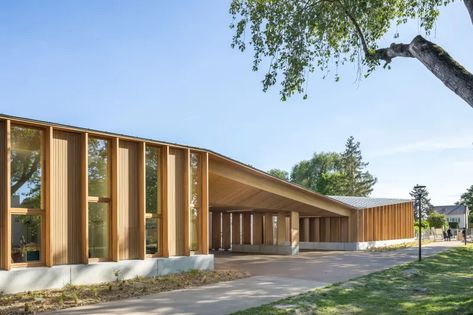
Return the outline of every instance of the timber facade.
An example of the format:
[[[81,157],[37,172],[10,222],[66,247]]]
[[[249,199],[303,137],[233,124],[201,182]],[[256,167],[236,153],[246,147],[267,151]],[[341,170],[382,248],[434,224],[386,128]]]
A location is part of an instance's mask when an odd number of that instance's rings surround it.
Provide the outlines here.
[[[213,268],[213,256],[209,250],[228,250],[259,253],[297,254],[302,244],[309,244],[317,250],[316,244],[374,242],[384,240],[401,240],[414,238],[412,202],[407,200],[386,203],[375,207],[361,208],[342,200],[325,196],[276,178],[256,169],[209,150],[152,140],[4,115],[0,115],[0,270],[0,289],[6,289],[1,281],[14,272],[33,270],[43,270],[56,266],[80,267],[82,271],[127,262],[162,266],[179,258],[184,267],[179,270],[194,268]],[[71,282],[80,283],[64,275]]]

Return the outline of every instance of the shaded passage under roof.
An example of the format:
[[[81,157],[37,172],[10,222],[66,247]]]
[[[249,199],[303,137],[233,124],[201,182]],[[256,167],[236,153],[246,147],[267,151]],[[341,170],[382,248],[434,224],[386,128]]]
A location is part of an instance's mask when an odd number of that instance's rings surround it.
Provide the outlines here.
[[[404,203],[412,201],[413,200],[408,199],[381,198],[359,197],[353,196],[327,196],[336,200],[356,208],[360,209],[376,207],[388,205]]]

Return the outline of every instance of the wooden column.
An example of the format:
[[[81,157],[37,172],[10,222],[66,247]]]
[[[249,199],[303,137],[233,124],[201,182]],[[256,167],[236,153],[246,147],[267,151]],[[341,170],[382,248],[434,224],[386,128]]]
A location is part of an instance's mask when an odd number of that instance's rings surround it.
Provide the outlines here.
[[[253,212],[253,245],[261,245],[263,240],[263,233],[262,229],[263,225],[263,215],[260,213],[255,212],[254,214]]]
[[[52,157],[53,133],[53,129],[50,125],[45,131],[45,163],[44,162],[45,170],[45,195],[44,193],[45,201],[45,225],[44,223],[45,229],[45,265],[51,267],[53,264],[53,255],[51,245],[52,225],[52,221],[53,217],[51,203],[52,205],[52,163],[51,161]]]
[[[5,120],[4,125],[3,141],[5,145],[3,155],[3,159],[4,165],[2,166],[4,174],[3,178],[3,182],[4,192],[2,200],[3,204],[3,215],[2,219],[3,223],[3,228],[1,232],[3,233],[3,251],[4,255],[2,264],[4,269],[9,270],[11,269],[11,221],[10,217],[11,199],[11,188],[10,184],[11,170],[10,155],[11,157],[11,124],[10,120]]]
[[[290,217],[291,225],[291,245],[294,249],[295,248],[299,246],[299,213],[295,211],[291,211]]]
[[[221,212],[219,211],[212,211],[212,249],[217,250],[221,248]]]
[[[139,241],[138,256],[141,260],[146,258],[146,220],[145,216],[146,208],[146,146],[145,142],[140,142],[138,146],[138,213],[138,227],[139,235],[138,239]]]
[[[111,149],[112,154],[111,155],[112,165],[111,169],[112,185],[111,189],[112,193],[111,198],[112,196],[111,204],[112,208],[111,215],[111,261],[119,261],[119,249],[120,237],[118,229],[118,191],[119,183],[118,158],[119,142],[119,138],[113,138],[111,142]]]
[[[82,221],[81,223],[81,227],[82,245],[81,243],[82,260],[81,258],[83,264],[88,264],[88,257],[89,259],[88,250],[88,133],[83,133],[81,136],[81,175],[81,217]]]
[[[285,245],[286,243],[286,215],[281,213],[279,213],[277,219],[277,245]]]
[[[267,245],[273,245],[273,217],[271,213],[266,213],[264,216],[264,244]]]
[[[231,228],[230,223],[230,213],[228,212],[222,212],[222,248],[226,250],[230,249],[230,232]]]
[[[201,230],[201,235],[200,254],[209,254],[209,197],[208,162],[208,153],[202,153],[202,159],[201,161],[202,165],[201,170],[202,168],[202,177],[201,175],[202,180],[201,201]]]
[[[185,257],[190,255],[190,212],[190,197],[191,193],[190,189],[190,180],[191,182],[190,175],[191,177],[190,170],[190,149],[186,149],[184,152],[184,162],[183,179],[184,187],[183,191],[184,197],[184,210],[183,221],[184,230],[183,228],[184,234],[184,251],[183,253]]]
[[[242,243],[245,244],[250,245],[251,243],[251,214],[248,212],[244,212],[242,215]]]
[[[241,214],[236,212],[233,212],[232,215],[232,244],[236,245],[240,245],[241,244],[240,235],[240,224]]]
[[[162,196],[161,194],[162,202],[162,218],[161,223],[162,227],[161,240],[160,242],[161,248],[159,251],[161,256],[165,257],[169,257],[169,245],[170,239],[169,218],[170,201],[169,196],[169,177],[170,173],[169,168],[169,146],[163,146],[161,152],[161,161],[162,177],[161,181],[162,185]]]

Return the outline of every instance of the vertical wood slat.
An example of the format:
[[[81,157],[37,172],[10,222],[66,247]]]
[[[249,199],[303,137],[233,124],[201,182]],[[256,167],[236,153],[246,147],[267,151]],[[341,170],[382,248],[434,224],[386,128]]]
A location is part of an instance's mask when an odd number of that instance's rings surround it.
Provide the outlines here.
[[[303,229],[304,236],[304,238],[303,236],[305,242],[308,242],[310,238],[310,229],[309,218],[304,218],[303,221],[304,231]]]
[[[219,211],[212,211],[212,249],[217,250],[221,248],[221,212]]]
[[[139,246],[138,251],[139,255],[139,259],[145,259],[146,255],[146,224],[145,214],[146,210],[146,147],[145,142],[140,142],[138,146],[138,229],[139,237],[138,235]]]
[[[119,249],[120,237],[118,229],[119,227],[118,194],[119,180],[120,182],[119,173],[119,163],[118,159],[119,142],[119,138],[116,137],[111,140],[111,158],[112,162],[111,173],[111,192],[112,190],[111,211],[111,261],[119,261]]]
[[[182,217],[184,222],[178,223],[176,224],[182,224],[184,228],[183,227],[184,233],[184,246],[183,253],[186,257],[190,255],[190,217],[190,197],[191,193],[190,184],[191,179],[190,164],[190,149],[186,149],[184,152],[184,161],[183,178],[184,212]]]
[[[262,228],[263,222],[263,217],[261,213],[256,212],[254,213],[253,214],[253,245],[261,245],[263,240]]]
[[[82,245],[82,263],[87,265],[88,261],[88,133],[83,133],[81,136],[81,200],[81,223]]]
[[[201,180],[202,178],[201,203],[202,203],[201,208],[201,243],[199,248],[201,249],[201,254],[208,254],[209,250],[208,246],[209,244],[209,187],[208,164],[209,166],[208,157],[208,153],[202,153],[202,159],[201,161],[202,165],[201,170],[202,168],[202,173]]]
[[[273,217],[271,213],[266,213],[264,216],[264,244],[269,245],[273,245],[273,239],[274,241],[273,234]]]
[[[162,146],[161,153],[161,161],[162,176],[161,180],[162,186],[162,214],[161,227],[162,225],[161,242],[160,241],[161,248],[160,253],[162,257],[169,257],[170,254],[169,249],[169,211],[170,206],[169,193],[169,172],[170,174],[169,165],[169,146]]]
[[[45,214],[45,225],[45,244],[44,248],[45,265],[51,267],[53,264],[53,253],[51,244],[52,230],[52,221],[53,217],[51,204],[53,196],[52,193],[52,165],[51,161],[52,157],[53,133],[53,127],[50,126],[46,128],[45,137],[45,155],[44,157],[45,161],[44,166],[45,164],[45,210],[44,208]]]
[[[278,233],[277,240],[277,245],[285,245],[286,243],[286,215],[282,213],[279,213],[277,219],[277,235]]]
[[[232,218],[231,223],[232,221],[232,239],[231,243],[235,245],[239,245],[241,244],[240,235],[240,226],[241,214],[236,212],[231,213]]]
[[[10,184],[11,168],[10,164],[11,148],[11,123],[8,119],[4,121],[4,130],[3,137],[4,146],[3,159],[3,174],[4,172],[3,181],[4,192],[3,201],[3,219],[2,217],[3,225],[3,254],[4,252],[3,261],[3,268],[7,270],[11,270],[11,259],[10,261],[11,253],[11,221],[10,217],[11,195],[11,188]]]
[[[222,212],[222,248],[226,250],[230,249],[230,238],[231,234],[230,229],[231,231],[230,221],[231,223],[230,217],[230,213],[228,212]]]
[[[247,245],[251,244],[251,214],[248,212],[244,212],[242,215],[242,243]]]
[[[294,248],[299,247],[299,238],[300,240],[299,233],[299,212],[295,211],[291,211],[290,220],[290,226],[291,234],[290,232],[291,238],[291,246]]]
[[[0,269],[4,268],[5,259],[4,257],[6,249],[6,235],[4,235],[5,227],[6,223],[5,216],[6,209],[5,198],[4,194],[6,187],[6,177],[4,173],[7,162],[5,159],[6,153],[6,131],[5,124],[6,124],[4,120],[0,120],[0,194],[2,194],[0,197]]]

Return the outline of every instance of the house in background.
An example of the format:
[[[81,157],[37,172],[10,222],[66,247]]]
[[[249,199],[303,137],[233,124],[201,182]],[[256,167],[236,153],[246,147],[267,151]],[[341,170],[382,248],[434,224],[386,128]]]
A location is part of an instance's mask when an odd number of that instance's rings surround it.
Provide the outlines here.
[[[434,211],[443,214],[447,217],[448,222],[454,222],[458,223],[458,228],[463,228],[465,227],[465,218],[468,218],[469,212],[469,208],[464,205],[448,205],[444,206],[434,206]],[[466,226],[467,228],[468,226],[468,221],[466,220],[467,225]]]

